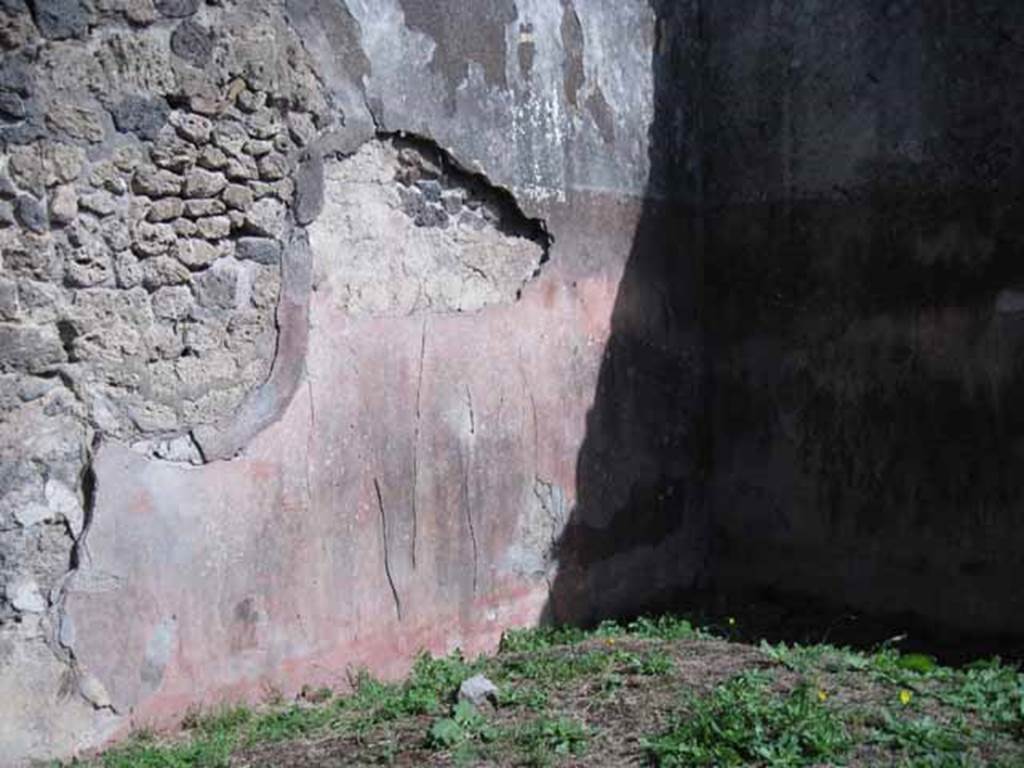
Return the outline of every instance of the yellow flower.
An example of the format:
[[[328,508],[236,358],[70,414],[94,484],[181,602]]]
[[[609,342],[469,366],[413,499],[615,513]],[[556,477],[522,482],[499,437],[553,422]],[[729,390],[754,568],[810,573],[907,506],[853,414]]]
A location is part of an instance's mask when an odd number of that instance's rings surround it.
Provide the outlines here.
[[[909,704],[913,698],[913,694],[910,690],[902,689],[899,694],[899,699],[901,704],[905,706]]]
[[[819,701],[823,703],[828,699],[828,693],[824,690],[819,690],[817,694]]]
[[[615,642],[614,638],[608,638],[606,641],[607,645],[611,646],[615,644]]]

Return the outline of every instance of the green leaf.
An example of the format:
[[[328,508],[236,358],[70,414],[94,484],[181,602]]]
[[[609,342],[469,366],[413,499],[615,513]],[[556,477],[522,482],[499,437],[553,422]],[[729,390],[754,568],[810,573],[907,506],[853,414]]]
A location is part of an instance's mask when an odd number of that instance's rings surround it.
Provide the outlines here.
[[[430,729],[429,736],[429,740],[432,746],[443,748],[449,748],[455,746],[465,738],[465,734],[462,727],[453,718],[443,718],[434,722]]]
[[[933,672],[937,667],[936,660],[932,657],[924,654],[913,653],[902,655],[897,662],[897,666],[899,669],[926,674]]]

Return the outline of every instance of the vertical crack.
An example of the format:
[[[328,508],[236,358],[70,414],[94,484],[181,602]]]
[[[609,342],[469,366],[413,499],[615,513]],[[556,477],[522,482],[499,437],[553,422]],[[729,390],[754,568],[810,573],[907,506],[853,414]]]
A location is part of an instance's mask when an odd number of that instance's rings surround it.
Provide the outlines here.
[[[402,614],[401,603],[390,566],[389,544],[387,522],[387,518],[382,499],[382,493],[378,479],[375,477],[373,481],[380,515],[383,550],[384,566],[385,572],[393,598],[397,617],[400,622],[402,619]]]
[[[529,381],[520,355],[518,367],[522,381],[524,390],[529,400],[531,411],[533,438],[533,454],[535,470],[537,466],[539,453],[539,439],[538,418],[536,401],[529,383]]]
[[[462,479],[462,491],[463,501],[471,542],[473,554],[473,592],[475,596],[478,588],[478,573],[479,559],[478,542],[476,534],[469,489],[469,479],[472,463],[472,447],[467,453]]]
[[[412,568],[416,570],[416,556],[418,533],[417,497],[418,493],[418,461],[421,415],[421,397],[424,368],[427,319],[425,318],[422,323],[420,352],[417,381],[415,415],[414,438],[414,449],[412,470],[413,480],[411,507],[412,515],[412,539],[411,556]]]
[[[101,439],[98,434],[94,434],[89,445],[85,447],[85,460],[79,476],[80,500],[82,511],[82,519],[81,528],[76,537],[74,530],[69,530],[73,543],[70,555],[68,572],[77,571],[82,565],[84,559],[88,557],[87,540],[87,535],[92,525],[96,499],[96,478],[93,462],[100,445]]]
[[[312,451],[311,445],[314,439],[316,417],[311,375],[307,369],[306,379],[310,410],[309,433],[307,437],[306,446],[307,450],[305,462],[305,477],[306,483],[307,499],[310,509],[312,509],[313,503],[313,488],[311,475]]]
[[[468,383],[465,387],[468,411],[470,422],[470,435],[475,437],[475,417],[472,396],[472,394]]]

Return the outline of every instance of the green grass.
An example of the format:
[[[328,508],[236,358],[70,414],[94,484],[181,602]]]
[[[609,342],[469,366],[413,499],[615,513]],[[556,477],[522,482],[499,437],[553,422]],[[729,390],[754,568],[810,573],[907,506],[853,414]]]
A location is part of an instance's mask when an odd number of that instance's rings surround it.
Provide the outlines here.
[[[661,766],[741,766],[753,764],[782,767],[811,765],[841,759],[851,746],[851,740],[842,721],[804,685],[785,695],[771,691],[772,679],[763,673],[744,673],[731,680],[706,697],[693,697],[684,703],[684,712],[670,730],[646,741],[646,748],[655,763]]]
[[[589,735],[588,729],[582,724],[574,719],[563,717],[538,717],[515,731],[514,739],[529,766],[544,766],[561,757],[582,755],[586,751]]]
[[[387,684],[364,672],[355,675],[350,693],[339,697],[324,689],[309,693],[305,701],[253,711],[241,706],[185,717],[183,737],[161,741],[145,731],[89,764],[106,768],[222,768],[236,752],[253,748],[288,750],[310,738],[345,738],[363,762],[394,760],[400,752],[413,750],[413,763],[438,758],[458,765],[482,763],[548,766],[569,759],[600,759],[609,738],[629,739],[656,766],[734,766],[751,764],[780,767],[856,762],[924,768],[1024,765],[1024,676],[1017,667],[992,660],[957,669],[942,666],[926,654],[902,654],[889,643],[869,653],[828,645],[760,645],[760,655],[736,644],[744,659],[701,696],[703,674],[677,664],[678,649],[699,647],[712,636],[679,617],[659,617],[619,624],[607,622],[590,631],[567,627],[509,631],[495,657],[467,660],[459,651],[438,659],[422,653],[404,682]],[[497,713],[481,712],[453,700],[460,682],[480,672],[499,685]],[[659,720],[643,715],[625,725],[614,720],[624,703],[655,687],[663,691]]]

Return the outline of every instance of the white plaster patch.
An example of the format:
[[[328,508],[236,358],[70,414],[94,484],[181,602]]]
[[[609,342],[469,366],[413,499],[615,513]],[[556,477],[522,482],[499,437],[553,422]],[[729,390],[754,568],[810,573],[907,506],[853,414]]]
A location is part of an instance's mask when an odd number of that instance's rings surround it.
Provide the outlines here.
[[[496,194],[476,195],[482,182],[471,183],[460,171],[451,175],[416,150],[384,140],[366,143],[354,156],[327,165],[324,212],[310,228],[310,240],[314,255],[315,288],[350,314],[383,316],[408,315],[420,312],[472,312],[492,304],[515,301],[523,285],[536,274],[544,257],[544,245],[518,232],[526,221]]]

